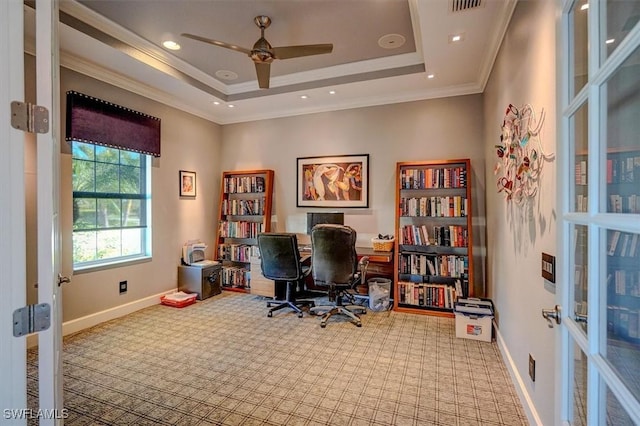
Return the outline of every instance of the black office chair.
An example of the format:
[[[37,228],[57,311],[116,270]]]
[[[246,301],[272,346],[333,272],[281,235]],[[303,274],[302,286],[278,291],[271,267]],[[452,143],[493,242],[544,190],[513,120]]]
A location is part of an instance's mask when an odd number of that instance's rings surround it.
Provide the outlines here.
[[[303,279],[309,275],[311,268],[300,263],[300,257],[296,235],[291,233],[263,233],[258,235],[258,243],[261,259],[261,268],[264,277],[275,281],[282,281],[286,282],[286,300],[271,308],[268,312],[267,316],[272,317],[274,311],[289,307],[298,313],[298,317],[302,318],[303,314],[301,308],[305,306],[313,306],[314,302],[311,300],[304,300],[296,301],[297,286],[304,287]],[[268,302],[266,307],[271,307],[272,302]]]
[[[312,252],[312,266],[314,283],[318,286],[328,288],[329,301],[334,305],[313,307],[310,312],[317,313],[324,313],[320,324],[322,328],[326,327],[327,319],[336,314],[346,315],[358,328],[362,325],[359,313],[366,313],[366,308],[353,304],[354,299],[352,291],[357,284],[364,280],[368,263],[368,257],[364,257],[358,262],[355,246],[356,242],[356,231],[352,228],[344,225],[324,224],[318,224],[311,230]],[[352,304],[348,305],[342,303],[346,297]]]

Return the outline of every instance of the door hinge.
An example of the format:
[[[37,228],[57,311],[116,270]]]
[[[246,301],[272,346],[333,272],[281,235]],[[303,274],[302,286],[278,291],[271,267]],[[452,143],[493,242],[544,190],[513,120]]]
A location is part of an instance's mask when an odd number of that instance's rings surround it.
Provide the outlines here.
[[[11,126],[16,129],[32,133],[47,133],[49,130],[49,111],[44,107],[23,102],[13,101],[11,104]]]
[[[49,304],[45,303],[34,305],[29,305],[15,310],[13,314],[13,333],[14,337],[20,337],[32,333],[46,330],[50,327],[51,321],[51,309]]]

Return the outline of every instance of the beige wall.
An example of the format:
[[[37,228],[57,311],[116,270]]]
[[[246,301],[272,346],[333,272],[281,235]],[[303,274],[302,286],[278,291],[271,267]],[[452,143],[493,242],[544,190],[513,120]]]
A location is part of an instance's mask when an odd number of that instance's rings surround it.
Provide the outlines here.
[[[216,229],[215,213],[218,207],[218,195],[221,171],[220,167],[221,129],[218,125],[66,69],[61,70],[62,120],[64,124],[65,94],[67,90],[74,90],[161,118],[161,158],[153,160],[152,175],[152,261],[94,272],[72,273],[72,205],[71,160],[69,147],[66,141],[62,141],[60,198],[61,202],[62,256],[62,274],[71,276],[72,282],[63,286],[63,322],[93,314],[166,291],[175,289],[177,285],[177,267],[180,263],[181,247],[186,240],[198,238],[211,242]],[[188,170],[197,172],[197,199],[179,199],[178,170]],[[119,281],[128,280],[128,290],[126,294],[119,295]],[[213,251],[209,248],[207,254],[212,257]]]
[[[517,372],[526,393],[531,398],[542,424],[553,425],[554,405],[554,332],[541,317],[540,309],[555,306],[555,297],[541,276],[541,252],[558,255],[556,251],[556,161],[545,163],[537,196],[522,206],[507,202],[502,194],[498,194],[493,169],[497,159],[494,145],[499,142],[500,130],[506,107],[511,103],[518,107],[527,103],[531,104],[538,115],[544,108],[545,122],[541,137],[543,149],[550,154],[556,151],[555,28],[555,2],[547,0],[519,2],[512,18],[484,94],[486,175],[487,235],[487,270],[489,295],[494,301],[499,332],[512,358],[506,360]],[[536,382],[532,382],[528,375],[528,354],[536,359]]]
[[[483,282],[484,232],[485,153],[482,141],[484,126],[482,118],[482,95],[465,96],[315,114],[223,126],[222,168],[226,170],[269,168],[275,171],[274,200],[278,231],[306,233],[306,212],[314,209],[296,207],[296,161],[297,157],[351,154],[370,154],[370,196],[368,209],[345,209],[345,223],[352,226],[358,231],[358,245],[371,246],[371,238],[379,233],[393,234],[395,226],[395,182],[396,162],[470,158],[473,170],[472,179],[476,268],[476,284],[481,286]]]

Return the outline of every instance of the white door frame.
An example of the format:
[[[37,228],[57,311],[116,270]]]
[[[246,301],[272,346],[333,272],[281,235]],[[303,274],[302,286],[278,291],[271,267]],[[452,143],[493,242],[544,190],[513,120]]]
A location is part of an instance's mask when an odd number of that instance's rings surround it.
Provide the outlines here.
[[[24,85],[23,0],[5,0],[0,3],[0,58],[0,102],[0,178],[2,183],[0,187],[0,256],[0,336],[0,371],[1,383],[0,399],[3,411],[0,415],[0,424],[26,424],[26,419],[20,419],[5,410],[22,410],[27,408],[26,397],[26,337],[17,338],[13,336],[13,312],[26,305],[26,240],[24,156],[25,137],[23,132],[12,128],[10,121],[10,105],[12,101],[24,101]]]
[[[37,210],[38,302],[50,304],[51,310],[51,325],[49,329],[39,333],[38,338],[39,409],[48,414],[40,418],[40,425],[62,424],[67,412],[63,411],[62,349],[62,304],[58,277],[60,272],[59,183],[60,155],[59,138],[60,120],[58,22],[58,0],[36,0],[36,72],[37,104],[44,107],[49,111],[50,132],[37,135]]]

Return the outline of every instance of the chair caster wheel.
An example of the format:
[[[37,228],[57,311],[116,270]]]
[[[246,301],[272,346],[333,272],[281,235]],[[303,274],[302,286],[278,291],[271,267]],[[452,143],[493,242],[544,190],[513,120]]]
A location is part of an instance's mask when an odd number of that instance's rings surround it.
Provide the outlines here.
[[[298,318],[302,318],[303,317],[303,313],[298,313]]]
[[[356,323],[357,328],[358,327],[362,327],[362,325],[359,321],[359,323]]]
[[[326,328],[326,324],[321,323],[321,325],[320,323],[321,328]]]
[[[272,315],[272,312],[268,312],[267,315],[267,317],[272,317],[273,313]]]

